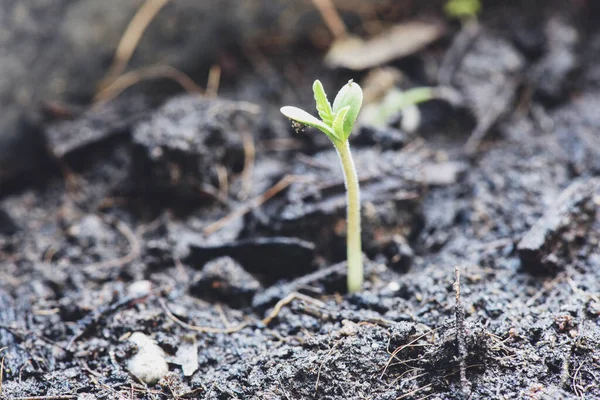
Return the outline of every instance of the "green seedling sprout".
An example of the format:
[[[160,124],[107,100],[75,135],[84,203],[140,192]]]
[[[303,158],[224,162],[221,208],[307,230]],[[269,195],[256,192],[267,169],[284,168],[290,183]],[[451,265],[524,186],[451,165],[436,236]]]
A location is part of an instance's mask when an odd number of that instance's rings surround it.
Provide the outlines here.
[[[473,19],[474,21],[481,10],[481,0],[448,0],[444,6],[444,10],[447,15],[452,18],[456,18],[460,19],[464,21]]]
[[[348,289],[350,293],[360,290],[364,277],[361,244],[361,224],[359,183],[348,140],[362,106],[363,96],[362,90],[357,83],[350,81],[342,87],[335,98],[332,106],[329,102],[321,82],[317,79],[313,85],[313,89],[317,111],[321,120],[298,108],[290,106],[282,107],[281,112],[287,117],[292,120],[295,125],[310,126],[319,129],[328,136],[337,151],[343,171],[347,197],[347,241]]]

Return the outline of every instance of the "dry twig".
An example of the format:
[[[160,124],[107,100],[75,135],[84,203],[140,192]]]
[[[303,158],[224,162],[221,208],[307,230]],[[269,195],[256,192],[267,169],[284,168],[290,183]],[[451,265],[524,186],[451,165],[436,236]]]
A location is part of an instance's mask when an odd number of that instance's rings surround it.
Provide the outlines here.
[[[4,367],[4,361],[5,357],[3,356],[0,362],[0,397],[3,393],[3,385]],[[0,347],[0,352],[1,352],[8,348],[9,347],[2,347],[1,349]]]
[[[155,65],[134,70],[119,76],[94,96],[95,107],[115,98],[126,89],[141,81],[149,79],[164,78],[171,79],[178,83],[185,90],[191,94],[203,94],[204,90],[191,79],[188,75],[177,69],[168,65]]]
[[[278,316],[283,307],[291,303],[295,299],[299,299],[304,301],[316,305],[317,307],[324,308],[325,304],[322,302],[298,292],[292,292],[284,298],[277,302],[273,309],[268,316],[263,319],[262,322],[265,326],[269,324],[272,320]]]
[[[298,180],[298,177],[291,175],[286,175],[279,181],[264,193],[241,207],[220,219],[210,224],[204,228],[203,233],[206,235],[210,235],[221,229],[232,221],[245,215],[253,209],[258,207],[286,188],[292,183]]]
[[[130,22],[123,35],[117,47],[112,65],[110,67],[106,77],[101,85],[102,89],[112,84],[114,78],[122,74],[130,60],[142,37],[146,29],[161,9],[167,4],[169,0],[147,0],[138,10]]]
[[[162,298],[159,298],[159,302],[165,313],[172,321],[183,327],[197,332],[206,333],[224,333],[228,334],[237,332],[248,326],[249,322],[244,322],[236,325],[225,328],[204,327],[200,326],[192,325],[185,322],[176,317],[168,308],[165,302]]]
[[[455,309],[456,327],[458,346],[459,359],[460,377],[461,389],[464,396],[468,396],[470,391],[470,384],[466,377],[466,361],[467,353],[465,335],[464,319],[465,315],[461,300],[460,287],[460,271],[459,266],[455,266],[455,281],[453,285],[455,292]]]
[[[210,68],[207,83],[206,89],[205,93],[206,97],[216,97],[219,89],[221,74],[221,67],[216,64]]]
[[[254,143],[254,139],[251,133],[247,131],[243,131],[242,135],[244,154],[244,166],[241,174],[242,180],[242,193],[245,198],[248,194],[252,185],[252,174],[254,169],[254,165],[255,161],[256,151]]]
[[[21,397],[17,397],[10,399],[13,400],[66,400],[75,399],[79,396],[75,395],[54,395],[50,396],[37,396]]]
[[[334,5],[332,0],[312,0],[313,3],[318,10],[326,24],[329,29],[333,35],[335,39],[340,39],[347,36],[347,30],[345,25],[341,17],[337,11]]]
[[[320,363],[318,370],[315,386],[315,391],[314,396],[317,397],[317,395],[319,384],[321,372],[323,367],[327,361],[328,359],[337,347],[340,342],[339,341],[335,343],[335,344],[325,356],[324,360]]]
[[[434,332],[443,328],[443,326],[431,330],[417,337],[410,342],[395,349],[391,354],[384,368],[380,377],[382,380],[384,376],[393,359],[397,358],[397,354],[404,349],[409,347],[411,346],[418,341],[430,334]]]

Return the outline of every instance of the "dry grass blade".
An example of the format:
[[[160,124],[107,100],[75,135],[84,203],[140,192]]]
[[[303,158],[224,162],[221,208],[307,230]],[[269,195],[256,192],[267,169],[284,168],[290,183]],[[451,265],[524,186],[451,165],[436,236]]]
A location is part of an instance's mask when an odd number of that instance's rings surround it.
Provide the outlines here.
[[[321,15],[326,24],[328,28],[332,33],[335,39],[339,39],[347,36],[347,30],[345,25],[341,17],[337,11],[334,5],[332,0],[311,0]]]
[[[388,360],[380,377],[382,380],[384,376],[393,359],[396,358],[397,354],[404,349],[409,347],[413,345],[415,343],[428,335],[437,331],[438,330],[442,329],[442,327],[438,327],[438,328],[433,329],[417,337],[410,342],[395,349],[391,354],[389,359]]]
[[[256,155],[256,150],[253,137],[251,133],[247,131],[243,131],[242,135],[244,154],[244,166],[241,174],[242,178],[242,194],[245,198],[249,194],[252,184],[252,177]]]
[[[206,333],[223,333],[228,334],[237,332],[248,326],[248,322],[245,322],[225,328],[204,327],[200,326],[192,325],[185,322],[176,317],[168,308],[165,302],[162,298],[159,298],[159,302],[165,313],[172,321],[183,327],[197,332]]]
[[[466,377],[466,362],[467,352],[464,323],[465,313],[461,300],[460,271],[459,266],[455,266],[455,281],[453,285],[455,292],[455,309],[456,327],[458,347],[459,359],[460,377],[461,389],[464,395],[468,396],[470,389],[470,384]]]
[[[400,400],[411,396],[421,391],[429,389],[433,387],[433,384],[428,384],[428,385],[421,387],[406,393],[396,398],[396,400]]]
[[[49,396],[38,396],[20,397],[16,397],[10,399],[12,400],[66,400],[75,399],[79,396],[75,395],[53,395]]]
[[[3,356],[0,362],[0,396],[2,396],[3,392],[3,385],[4,367],[4,358]],[[1,352],[8,348],[9,347],[2,347],[1,349],[0,347],[0,352]]]
[[[251,210],[260,206],[267,201],[286,188],[292,183],[297,180],[297,177],[292,175],[286,175],[273,186],[264,193],[243,206],[211,224],[205,227],[203,231],[204,235],[210,235],[221,229],[232,221],[243,216]]]
[[[292,292],[284,298],[277,302],[275,306],[268,316],[263,319],[262,322],[265,326],[272,322],[272,320],[278,316],[284,306],[288,305],[290,303],[295,299],[299,299],[304,301],[315,305],[322,308],[326,305],[320,301],[310,297],[298,292]]]
[[[101,85],[102,89],[112,84],[114,78],[122,74],[124,71],[140,41],[146,29],[161,9],[167,4],[169,0],[147,0],[138,10],[130,22],[123,35],[117,47],[113,62],[104,80]]]
[[[113,99],[119,95],[128,88],[144,80],[161,78],[165,78],[173,80],[179,84],[185,90],[189,93],[203,94],[204,90],[198,85],[186,74],[171,66],[165,65],[153,65],[155,66],[146,67],[131,71],[120,76],[108,85],[101,91],[96,94],[94,101],[96,106]]]
[[[221,76],[221,67],[216,64],[210,67],[208,76],[206,89],[205,93],[206,97],[216,97],[219,89]]]

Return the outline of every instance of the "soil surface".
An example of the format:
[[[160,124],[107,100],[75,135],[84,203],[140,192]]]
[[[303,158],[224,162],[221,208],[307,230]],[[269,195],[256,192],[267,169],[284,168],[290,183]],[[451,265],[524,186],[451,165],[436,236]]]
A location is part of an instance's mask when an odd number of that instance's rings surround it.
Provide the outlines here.
[[[266,41],[244,51],[230,53],[217,97],[131,89],[114,99],[83,111],[76,107],[43,123],[45,155],[33,171],[4,182],[0,200],[0,398],[100,399],[600,399],[600,145],[599,13],[592,1],[563,2],[503,2],[486,4],[478,24],[448,25],[446,36],[415,54],[387,65],[405,72],[400,87],[446,86],[460,101],[436,100],[419,105],[416,129],[408,129],[408,111],[383,128],[361,127],[350,139],[361,183],[366,280],[361,293],[345,293],[345,193],[337,156],[324,135],[310,130],[297,134],[279,112],[281,105],[293,104],[313,110],[311,83],[318,76],[331,93],[351,78],[363,83],[367,72],[326,69],[321,46],[306,39],[282,49]],[[455,307],[455,266],[460,270],[461,307]],[[464,311],[464,327],[456,322]]]

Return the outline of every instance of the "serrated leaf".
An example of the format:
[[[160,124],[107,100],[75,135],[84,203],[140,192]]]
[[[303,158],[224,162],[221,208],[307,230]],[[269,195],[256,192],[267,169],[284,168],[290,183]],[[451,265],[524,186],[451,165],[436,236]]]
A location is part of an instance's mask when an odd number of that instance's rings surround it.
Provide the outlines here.
[[[349,107],[343,126],[343,137],[347,139],[350,135],[357,118],[362,105],[363,97],[362,90],[358,84],[352,81],[350,81],[340,89],[334,100],[332,111],[337,116],[340,110],[345,107]]]
[[[333,122],[333,129],[337,137],[345,141],[349,137],[345,134],[344,127],[344,123],[346,119],[351,107],[347,106],[338,111]]]
[[[316,103],[316,107],[319,115],[324,123],[331,126],[333,122],[333,114],[331,106],[328,100],[322,84],[319,80],[315,80],[313,87],[314,96]]]
[[[335,134],[332,128],[310,114],[303,110],[296,107],[290,106],[285,106],[280,109],[283,115],[292,120],[318,129],[320,130],[331,138],[337,139]]]

